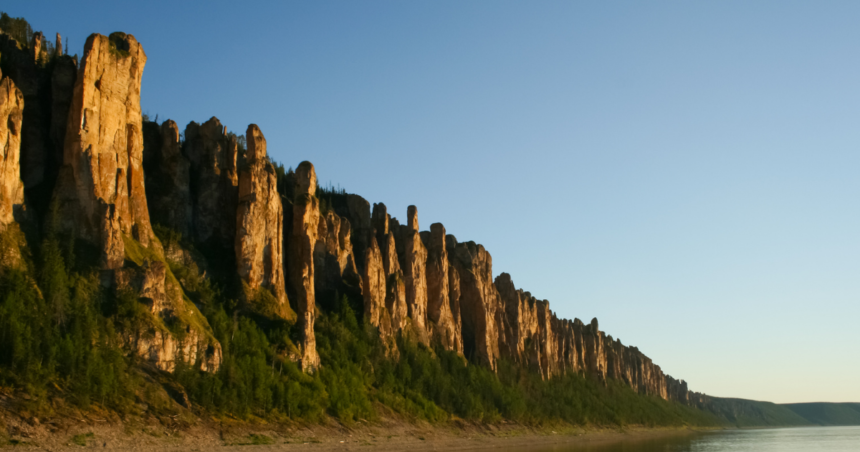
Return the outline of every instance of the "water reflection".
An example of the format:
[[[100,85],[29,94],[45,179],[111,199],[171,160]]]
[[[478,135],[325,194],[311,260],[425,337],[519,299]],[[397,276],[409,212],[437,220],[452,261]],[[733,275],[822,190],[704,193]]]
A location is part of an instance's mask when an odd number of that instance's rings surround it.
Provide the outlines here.
[[[860,452],[860,427],[810,427],[801,428],[746,430],[735,430],[676,436],[657,439],[625,439],[617,442],[573,445],[563,445],[534,449],[518,449],[519,451],[538,452],[802,452]]]

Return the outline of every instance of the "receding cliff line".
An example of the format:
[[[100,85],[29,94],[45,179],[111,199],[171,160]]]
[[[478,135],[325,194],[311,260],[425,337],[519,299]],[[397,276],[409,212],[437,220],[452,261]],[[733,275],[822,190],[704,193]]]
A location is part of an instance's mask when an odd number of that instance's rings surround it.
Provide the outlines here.
[[[421,232],[415,205],[407,208],[405,225],[391,216],[383,203],[372,204],[357,195],[341,193],[321,201],[315,168],[305,160],[289,175],[270,162],[263,133],[252,123],[245,132],[247,148],[214,117],[201,124],[189,123],[181,142],[179,127],[172,121],[144,124],[140,110],[140,83],[147,56],[133,36],[118,33],[90,36],[78,70],[75,60],[59,56],[49,72],[40,62],[46,58],[41,34],[35,36],[28,51],[11,50],[9,38],[0,35],[0,48],[8,50],[16,72],[0,82],[0,137],[4,145],[0,173],[0,229],[23,220],[25,189],[38,194],[38,187],[52,187],[55,206],[43,227],[97,249],[102,284],[118,293],[132,293],[148,312],[146,330],[134,329],[118,331],[128,352],[144,357],[163,370],[173,370],[180,360],[211,372],[219,368],[221,350],[207,322],[188,298],[169,265],[178,262],[205,272],[206,260],[174,240],[165,252],[152,224],[159,224],[204,249],[226,251],[224,262],[216,262],[241,284],[239,310],[295,326],[299,353],[291,357],[308,373],[321,367],[314,331],[318,309],[345,301],[363,305],[364,319],[376,328],[392,359],[398,359],[398,339],[451,351],[495,370],[502,359],[525,366],[545,379],[576,372],[597,380],[618,379],[640,393],[695,405],[704,403],[705,396],[688,392],[686,383],[666,375],[647,356],[600,331],[598,322],[559,319],[548,303],[517,287],[506,272],[493,279],[492,256],[481,244],[457,241],[439,222]],[[178,336],[165,326],[168,319],[185,330]]]

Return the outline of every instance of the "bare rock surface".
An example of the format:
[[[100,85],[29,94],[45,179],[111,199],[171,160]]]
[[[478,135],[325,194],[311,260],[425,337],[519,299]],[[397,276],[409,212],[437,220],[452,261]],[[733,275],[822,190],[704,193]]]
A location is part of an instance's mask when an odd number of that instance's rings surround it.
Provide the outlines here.
[[[24,102],[23,94],[9,77],[4,77],[0,73],[0,231],[15,220],[15,212],[24,206],[24,185],[21,179],[20,156]]]
[[[243,283],[245,302],[256,312],[290,321],[295,321],[295,314],[289,306],[285,289],[283,250],[283,209],[280,196],[277,190],[277,177],[274,167],[267,159],[265,138],[257,125],[251,123],[247,130],[248,156],[247,167],[240,172],[239,185],[239,201],[236,222],[235,252],[238,273]]]
[[[291,293],[295,294],[294,303],[302,338],[301,365],[303,370],[311,372],[319,366],[319,356],[316,350],[314,327],[316,313],[314,249],[318,240],[318,235],[320,218],[319,201],[315,195],[317,182],[315,169],[310,162],[302,162],[296,169],[291,232],[288,245],[288,265]]]
[[[65,141],[63,165],[55,191],[59,212],[55,222],[61,230],[97,245],[100,249],[103,268],[119,268],[123,262],[123,246],[119,236],[129,235],[146,247],[152,246],[153,234],[149,219],[142,168],[142,122],[140,108],[140,84],[146,57],[141,45],[130,35],[116,33],[110,38],[95,33],[87,39],[84,56],[75,85]]]
[[[439,343],[447,350],[463,353],[462,330],[459,314],[455,317],[452,311],[451,292],[449,281],[449,265],[447,249],[445,241],[446,233],[444,226],[440,223],[433,223],[430,229],[428,244],[426,271],[428,300],[427,305],[427,313],[431,326],[433,340]]]
[[[199,243],[212,243],[215,247],[234,243],[239,192],[238,157],[238,146],[237,137],[227,134],[226,129],[217,118],[213,117],[201,125],[191,121],[185,128],[185,155],[190,163],[190,188],[192,200],[193,224],[193,239]]]

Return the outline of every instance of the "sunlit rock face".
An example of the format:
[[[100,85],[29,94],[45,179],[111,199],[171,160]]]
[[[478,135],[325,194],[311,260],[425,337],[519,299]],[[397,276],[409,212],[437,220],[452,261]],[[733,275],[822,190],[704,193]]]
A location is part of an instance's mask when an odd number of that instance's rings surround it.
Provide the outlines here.
[[[316,350],[314,327],[316,312],[314,251],[318,238],[320,217],[319,204],[316,194],[317,179],[315,170],[311,162],[302,162],[296,169],[291,231],[288,246],[288,259],[287,263],[291,293],[295,293],[294,304],[302,337],[301,366],[306,371],[311,372],[319,367],[319,356]]]
[[[45,224],[58,234],[66,235],[88,244],[97,254],[103,284],[111,287],[117,297],[130,297],[147,306],[151,314],[119,333],[127,349],[147,359],[160,369],[172,371],[178,359],[214,372],[221,363],[221,349],[205,318],[184,296],[182,288],[164,262],[164,252],[151,227],[143,170],[143,134],[140,107],[140,84],[146,56],[140,44],[130,35],[115,33],[108,37],[96,34],[88,38],[71,97],[63,151],[63,162],[54,191],[55,208]],[[165,321],[169,321],[185,332],[179,337],[171,332]]]
[[[0,75],[0,231],[15,220],[15,212],[24,206],[24,185],[21,179],[20,154],[22,131],[22,122],[24,106],[24,97],[11,78]]]
[[[256,313],[289,321],[295,321],[295,314],[290,307],[287,299],[284,274],[283,211],[280,195],[277,190],[277,177],[274,167],[267,158],[266,141],[258,126],[252,123],[246,131],[247,151],[247,162],[239,177],[239,199],[236,216],[236,230],[235,247],[237,271],[243,284],[243,298],[248,308]]]
[[[472,242],[458,243],[452,235],[447,235],[447,250],[452,250],[450,259],[459,277],[460,303],[464,349],[467,357],[472,357],[495,370],[497,360],[501,355],[500,351],[507,347],[504,325],[504,310],[499,293],[492,281],[492,258],[483,246]]]
[[[432,341],[439,344],[447,350],[455,351],[459,353],[463,353],[462,330],[459,314],[455,317],[452,309],[451,290],[449,280],[449,263],[445,237],[446,233],[444,226],[440,223],[431,224],[429,233],[421,235],[427,235],[427,262],[426,267],[427,289],[427,313]],[[459,309],[459,299],[456,305]]]

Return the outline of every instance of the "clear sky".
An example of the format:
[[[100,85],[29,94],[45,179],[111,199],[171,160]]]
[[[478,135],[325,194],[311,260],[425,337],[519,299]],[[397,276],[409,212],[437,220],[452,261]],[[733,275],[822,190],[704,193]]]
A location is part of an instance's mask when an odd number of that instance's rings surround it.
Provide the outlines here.
[[[81,53],[87,35],[121,30],[137,36],[148,56],[141,99],[144,112],[184,124],[215,116],[240,135],[252,121],[262,127],[272,158],[294,168],[302,159],[314,162],[321,182],[331,182],[375,202],[386,202],[392,215],[404,218],[408,204],[417,204],[422,228],[439,221],[460,240],[481,242],[494,256],[494,273],[509,272],[517,285],[546,300],[561,317],[598,318],[602,329],[647,353],[670,375],[688,380],[691,389],[715,395],[785,402],[860,401],[860,31],[860,2],[730,1],[697,2],[575,1],[242,1],[5,1],[0,9],[28,19],[35,29],[70,37],[70,53]]]

